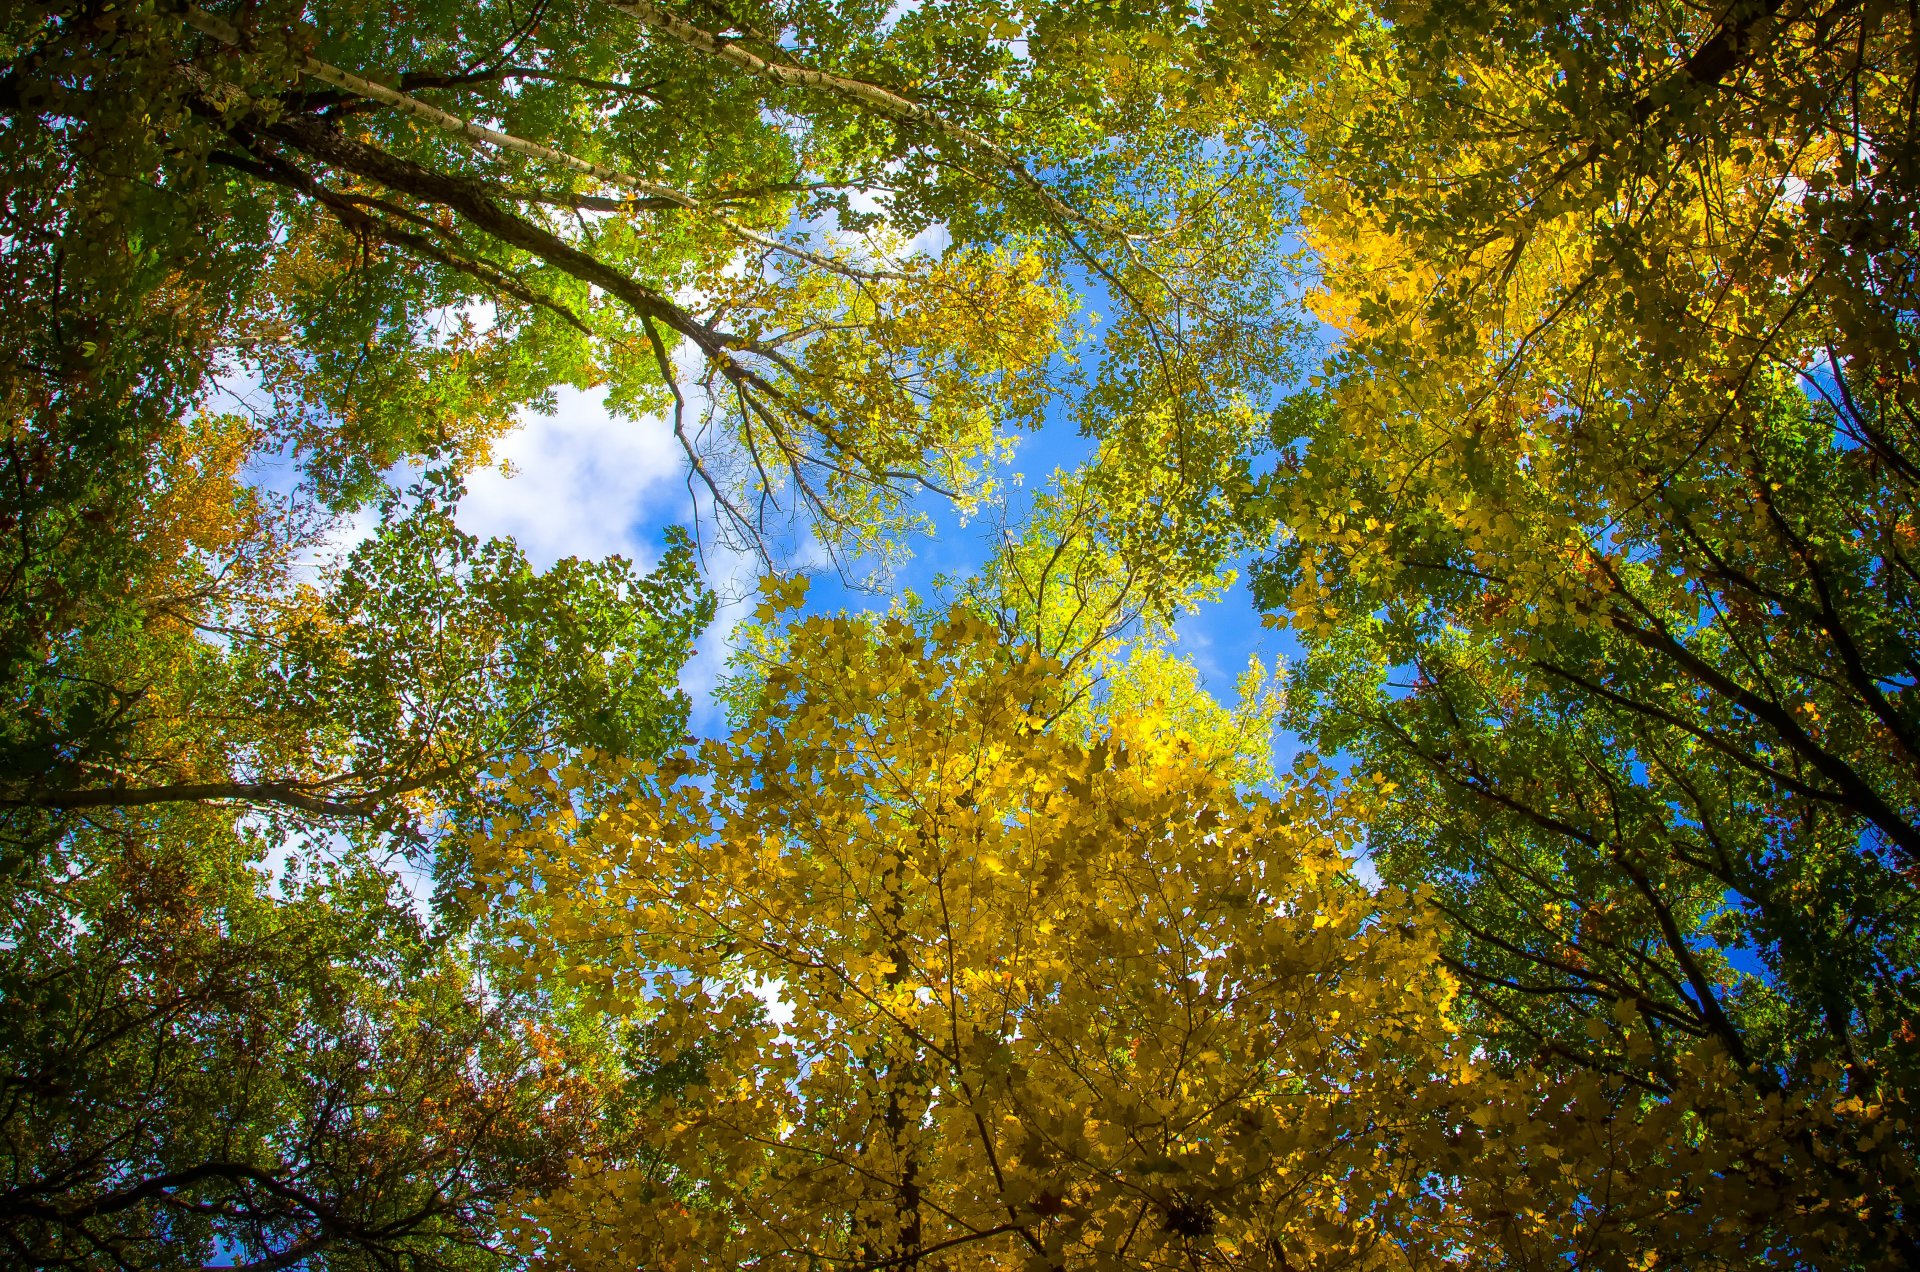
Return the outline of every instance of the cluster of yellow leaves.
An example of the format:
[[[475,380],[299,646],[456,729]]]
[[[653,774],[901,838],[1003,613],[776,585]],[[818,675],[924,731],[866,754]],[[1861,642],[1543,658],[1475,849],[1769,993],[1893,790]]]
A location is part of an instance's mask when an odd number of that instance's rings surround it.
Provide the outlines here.
[[[1613,19],[1638,45],[1514,39],[1542,18],[1493,12],[1482,29],[1423,3],[1377,5],[1302,89],[1295,108],[1311,161],[1303,167],[1303,232],[1318,265],[1306,304],[1347,342],[1331,391],[1348,449],[1327,459],[1321,504],[1289,506],[1285,519],[1302,538],[1334,548],[1321,562],[1395,587],[1387,527],[1362,537],[1338,523],[1354,486],[1371,486],[1394,519],[1443,524],[1522,602],[1514,616],[1580,620],[1608,563],[1583,515],[1606,501],[1633,502],[1657,475],[1740,462],[1740,430],[1792,386],[1792,373],[1834,351],[1857,365],[1911,366],[1911,352],[1884,315],[1902,307],[1911,280],[1882,275],[1876,209],[1895,205],[1904,179],[1858,157],[1863,135],[1887,146],[1904,125],[1911,31],[1903,17],[1835,11],[1844,26],[1795,10],[1740,53],[1724,80],[1690,81],[1691,65],[1647,50],[1704,48],[1746,12],[1627,6]],[[1558,24],[1582,23],[1571,7]]]
[[[858,554],[897,552],[899,533],[917,522],[908,505],[922,488],[946,492],[965,516],[993,491],[989,470],[1011,454],[1013,430],[1037,426],[1050,396],[1050,361],[1064,349],[1072,302],[1066,289],[1030,254],[982,250],[951,252],[937,261],[909,255],[896,243],[879,258],[900,268],[863,275],[816,271],[768,287],[758,279],[741,284],[785,332],[745,351],[785,399],[786,410],[765,409],[751,396],[719,395],[742,444],[740,488],[748,498],[796,496],[818,519],[824,537]]]
[[[1247,668],[1236,681],[1235,705],[1225,706],[1205,689],[1194,663],[1149,640],[1139,641],[1122,657],[1112,659],[1104,693],[1093,699],[1087,725],[1096,735],[1106,720],[1116,717],[1156,721],[1159,728],[1177,730],[1193,740],[1197,754],[1208,757],[1223,776],[1245,783],[1261,783],[1272,777],[1272,735],[1285,700],[1279,669],[1270,669],[1255,655],[1250,656]]]
[[[942,1266],[1149,1266],[1204,1247],[1251,1267],[1391,1267],[1431,1261],[1464,1233],[1424,1176],[1447,1154],[1446,1076],[1462,1069],[1446,1020],[1448,980],[1404,898],[1372,896],[1348,874],[1340,807],[1313,782],[1262,799],[1238,794],[1207,746],[1166,727],[1151,710],[1115,712],[1098,738],[1042,725],[1062,685],[1055,666],[1006,651],[982,622],[957,612],[926,638],[904,623],[811,620],[796,626],[758,714],[728,743],[703,746],[694,782],[637,771],[629,795],[578,820],[562,811],[502,832],[475,853],[494,885],[522,884],[514,932],[531,970],[569,980],[651,1023],[670,1056],[698,1058],[699,1077],[659,1108],[652,1144],[632,1162],[583,1164],[574,1189],[531,1206],[522,1236],[552,1266],[740,1266],[810,1257],[873,1266],[919,1253]]]
[[[1906,1267],[1909,1255],[1879,1240],[1912,1187],[1911,1171],[1897,1151],[1882,1151],[1900,1119],[1895,1110],[1845,1095],[1831,1067],[1821,1082],[1788,1095],[1772,1089],[1708,1046],[1682,1054],[1667,1095],[1655,1099],[1592,1072],[1555,1078],[1526,1067],[1501,1082],[1479,1082],[1461,1147],[1474,1166],[1460,1181],[1459,1203],[1477,1216],[1475,1237],[1487,1261],[1517,1267],[1560,1265],[1619,1267],[1753,1268],[1825,1266]],[[1621,1002],[1611,1014],[1642,1053],[1650,1047],[1648,1026],[1629,1003]]]

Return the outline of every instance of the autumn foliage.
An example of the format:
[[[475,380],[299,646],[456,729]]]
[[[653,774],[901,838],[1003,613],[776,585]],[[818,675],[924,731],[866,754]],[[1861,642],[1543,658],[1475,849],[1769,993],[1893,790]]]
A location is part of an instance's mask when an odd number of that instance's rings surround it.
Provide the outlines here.
[[[725,743],[708,743],[691,769],[638,769],[627,791],[586,814],[555,813],[499,833],[475,860],[521,888],[520,917],[506,930],[530,971],[561,976],[650,1021],[663,1063],[686,1064],[685,1089],[662,1097],[633,1160],[585,1169],[569,1192],[533,1212],[526,1249],[573,1266],[730,1266],[811,1258],[877,1267],[922,1257],[950,1266],[1152,1266],[1203,1248],[1250,1266],[1391,1266],[1461,1239],[1458,1219],[1424,1179],[1447,1154],[1446,1077],[1465,1062],[1445,1021],[1449,990],[1428,929],[1402,898],[1373,895],[1353,880],[1341,847],[1351,828],[1318,781],[1251,798],[1214,773],[1197,744],[1143,716],[1109,719],[1089,738],[1048,724],[1061,696],[1058,667],[1000,646],[978,620],[958,613],[923,635],[905,624],[813,620],[799,625],[758,711]]]
[[[1892,1268],[1920,1265],[1920,151],[1915,14],[1882,0],[1242,3],[347,0],[331,5],[29,0],[0,24],[0,1253],[17,1265],[69,1269],[965,1269]],[[647,561],[557,559],[466,529],[465,486],[512,428],[565,400],[670,439],[690,500]],[[980,550],[927,587],[835,615],[805,601],[804,560],[886,593],[927,529],[956,521]],[[719,607],[720,551],[747,565],[763,593],[703,717],[684,671]],[[1233,688],[1203,675],[1182,619],[1250,601],[1285,666],[1255,660]],[[1070,466],[1042,474],[1020,447],[1037,430]]]

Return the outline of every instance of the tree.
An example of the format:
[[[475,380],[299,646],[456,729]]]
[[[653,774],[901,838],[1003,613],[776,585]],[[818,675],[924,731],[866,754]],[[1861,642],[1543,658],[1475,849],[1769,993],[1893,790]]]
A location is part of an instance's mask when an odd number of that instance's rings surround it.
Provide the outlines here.
[[[6,362],[5,802],[6,1239],[35,1261],[201,1260],[225,1242],[260,1263],[470,1260],[507,1214],[526,1262],[1430,1265],[1891,1266],[1914,1261],[1915,720],[1912,15],[1850,0],[1663,6],[998,7],[983,5],[671,8],[634,0],[602,8],[31,5],[0,18]],[[954,613],[771,629],[732,740],[663,761],[684,723],[673,670],[710,610],[681,541],[654,574],[571,561],[545,573],[454,526],[458,480],[520,409],[564,385],[605,386],[617,411],[666,410],[724,532],[773,560],[788,530],[882,565],[925,488],[978,508],[1011,441],[1063,388],[1097,458],[1057,483]],[[1221,712],[1162,649],[1118,657],[1114,636],[1209,592],[1247,541],[1268,545],[1257,594],[1302,634],[1291,722],[1353,771],[1340,787],[1310,760],[1263,797],[1239,788],[1264,711]],[[1313,391],[1276,403],[1303,333],[1286,304],[1300,245],[1340,346]],[[374,849],[434,850],[438,930],[410,928]],[[379,529],[318,586],[296,586],[294,564],[341,515],[372,503]],[[252,873],[267,852],[345,853],[322,885],[283,898]],[[275,451],[301,464],[304,486],[282,503],[239,477]],[[1084,365],[1071,291],[1115,313]],[[1390,887],[1370,894],[1343,867],[1364,845]],[[207,410],[243,378],[258,417]],[[382,492],[397,462],[426,474],[410,492]]]
[[[534,571],[510,541],[480,542],[453,524],[457,483],[441,472],[384,501],[380,521],[356,550],[316,575],[297,564],[340,519],[246,485],[239,468],[258,447],[258,431],[239,418],[189,417],[142,438],[92,433],[76,412],[59,451],[17,431],[6,457],[7,570],[0,598],[0,644],[7,652],[0,894],[0,1242],[23,1266],[198,1268],[222,1253],[255,1265],[489,1266],[495,1209],[516,1194],[562,1180],[566,1156],[600,1134],[609,1094],[592,1076],[601,1035],[569,1026],[563,1005],[489,994],[460,946],[461,914],[408,896],[393,860],[454,885],[463,873],[446,831],[482,820],[497,800],[479,774],[485,763],[532,748],[604,747],[624,755],[656,755],[682,738],[688,707],[675,676],[713,609],[682,536],[650,575],[617,558]]]
[[[322,485],[341,498],[364,498],[387,463],[423,449],[471,461],[519,406],[562,384],[607,384],[617,410],[671,409],[690,465],[724,527],[767,551],[791,514],[835,551],[880,553],[910,517],[909,492],[932,487],[971,504],[1012,428],[1036,420],[1067,331],[1066,270],[1084,270],[1113,291],[1121,313],[1100,380],[1102,426],[1150,401],[1203,412],[1230,406],[1242,372],[1218,352],[1278,334],[1257,305],[1272,279],[1258,267],[1276,185],[1250,157],[1263,137],[1230,94],[1195,96],[1166,111],[1141,31],[1092,35],[1090,14],[1042,12],[1030,28],[991,6],[935,6],[890,19],[864,7],[741,10],[720,24],[639,1],[605,8],[443,7],[217,12],[32,5],[12,18],[13,65],[0,87],[16,181],[27,191],[16,258],[60,258],[83,233],[173,271],[208,311],[208,353],[257,377]],[[946,252],[915,252],[908,240],[937,224],[952,237]],[[1218,318],[1216,336],[1189,335],[1198,314]],[[676,343],[702,368],[683,376]]]
[[[652,755],[683,736],[688,706],[675,677],[712,610],[685,537],[670,538],[658,569],[569,560],[537,572],[509,541],[479,541],[456,528],[457,470],[545,384],[526,375],[529,352],[454,320],[432,339],[384,325],[395,311],[348,256],[314,257],[315,243],[180,170],[137,111],[91,119],[11,112],[6,133],[5,443],[0,453],[0,687],[0,1243],[22,1265],[94,1268],[201,1266],[223,1255],[265,1266],[488,1265],[494,1208],[517,1191],[548,1186],[607,1109],[590,1071],[599,1036],[568,1027],[562,1006],[490,995],[460,948],[464,919],[403,891],[401,869],[461,878],[446,830],[487,815],[484,764],[528,748],[595,746]],[[241,348],[282,408],[252,417],[209,410],[210,384]],[[249,466],[277,452],[305,462],[308,482],[283,497],[252,484]],[[339,561],[324,550],[363,500],[378,505],[372,534]],[[411,491],[384,491],[381,471],[403,459],[427,468]],[[14,48],[5,90],[35,85],[31,54]],[[135,40],[152,14],[91,15]],[[407,303],[458,300],[426,287]],[[333,337],[287,336],[308,320]]]
[[[479,993],[471,963],[432,933],[396,881],[362,861],[315,865],[275,891],[264,890],[253,859],[269,844],[234,834],[231,817],[214,806],[144,808],[105,829],[123,855],[29,887],[7,881],[0,974],[0,1246],[22,1268],[201,1268],[222,1257],[237,1266],[494,1268],[495,1212],[519,1194],[564,1180],[567,1157],[600,1137],[607,1101],[588,1050],[566,1036],[563,1019],[527,1019],[530,1004]]]
[[[87,1265],[211,1259],[220,1248],[265,1265],[474,1259],[502,1196],[545,1187],[598,1093],[557,1113],[541,1104],[605,1040],[594,1021],[546,1042],[508,1020],[460,954],[463,832],[499,816],[507,790],[477,770],[528,753],[652,755],[685,729],[673,675],[712,608],[679,541],[650,576],[617,561],[532,571],[511,544],[475,542],[452,519],[460,478],[517,415],[561,386],[605,386],[616,411],[667,410],[724,529],[771,555],[787,513],[839,552],[884,554],[920,486],[977,499],[1013,425],[1038,416],[1070,333],[1065,275],[1088,270],[1126,299],[1092,396],[1124,408],[1173,384],[1192,409],[1215,409],[1183,324],[1204,308],[1257,344],[1263,319],[1233,275],[1268,227],[1231,232],[1215,206],[1277,197],[1244,153],[1209,149],[1217,125],[1244,126],[1230,97],[1163,112],[1141,31],[1074,20],[1025,32],[995,10],[938,9],[896,20],[860,7],[725,14],[423,6],[304,10],[33,4],[0,17],[5,363],[4,769],[8,1096],[5,1235],[20,1258]],[[427,930],[410,927],[384,853],[399,845],[443,883]],[[304,564],[356,508],[379,509],[373,536],[314,584]],[[295,462],[302,485],[283,499],[250,484],[248,467],[271,455]],[[283,896],[268,879],[292,862],[334,862],[326,884]],[[921,254],[910,239],[939,224],[956,246]],[[425,473],[404,495],[385,489],[396,464]],[[526,1002],[551,1031],[565,1002]]]
[[[495,1209],[517,1193],[559,1182],[567,1155],[599,1135],[609,1096],[592,1074],[602,1035],[569,1026],[563,1005],[490,994],[461,948],[462,915],[408,895],[394,862],[452,886],[463,876],[448,830],[478,823],[498,801],[480,775],[485,764],[530,749],[600,747],[622,755],[658,755],[684,736],[688,706],[675,677],[713,610],[685,535],[671,537],[659,569],[645,575],[620,558],[533,570],[510,541],[478,541],[453,523],[459,483],[442,470],[383,500],[377,525],[351,553],[314,571],[301,565],[342,522],[302,496],[278,498],[245,482],[243,466],[263,448],[261,428],[235,416],[155,420],[156,399],[125,389],[101,402],[94,381],[62,405],[16,424],[1,462],[8,527],[0,605],[6,711],[0,814],[0,1243],[22,1265],[77,1268],[200,1267],[222,1254],[259,1266],[490,1266]]]
[[[1298,108],[1315,157],[1307,220],[1324,267],[1320,311],[1345,337],[1320,387],[1274,413],[1281,464],[1249,501],[1278,531],[1257,595],[1294,625],[1308,651],[1292,696],[1294,726],[1395,787],[1368,833],[1386,878],[1436,885],[1476,1024],[1507,1063],[1614,1075],[1659,1103],[1685,1084],[1677,1059],[1706,1045],[1730,1058],[1758,1098],[1803,1099],[1843,1071],[1860,1108],[1794,1168],[1832,1192],[1873,1196],[1868,1229],[1817,1255],[1835,1261],[1912,1248],[1912,985],[1913,667],[1907,527],[1912,520],[1911,168],[1912,27],[1906,15],[1848,5],[1739,5],[1710,14],[1628,5],[1601,11],[1399,6],[1362,19]],[[1647,1022],[1632,1047],[1622,1018]]]
[[[1439,1260],[1465,1229],[1427,1173],[1448,1161],[1447,1075],[1466,1065],[1445,1028],[1447,981],[1404,903],[1356,885],[1341,851],[1351,827],[1315,780],[1289,784],[1272,799],[1239,795],[1203,748],[1146,713],[1107,719],[1091,737],[1044,723],[1063,688],[1055,665],[1000,643],[980,620],[958,611],[923,635],[901,620],[799,622],[751,720],[694,759],[632,770],[630,786],[573,821],[551,794],[591,779],[580,767],[523,773],[517,786],[542,812],[501,826],[475,853],[482,877],[507,907],[508,963],[648,1021],[665,1058],[694,1074],[681,1096],[657,1103],[645,1154],[581,1165],[570,1190],[531,1208],[522,1247],[551,1266],[753,1266],[811,1259],[852,1266],[1152,1266],[1195,1258],[1259,1267],[1416,1266]]]
[[[658,571],[643,576],[618,557],[596,564],[570,559],[537,573],[508,540],[478,541],[453,525],[458,487],[442,474],[384,501],[380,524],[317,585],[295,582],[294,560],[329,522],[272,499],[238,479],[246,430],[232,419],[182,424],[153,468],[72,507],[25,485],[37,472],[18,465],[14,568],[5,621],[13,649],[9,762],[0,793],[15,840],[60,832],[60,815],[187,801],[226,800],[359,834],[423,840],[438,822],[473,820],[487,803],[474,778],[487,763],[523,750],[590,745],[625,754],[653,754],[679,740],[689,705],[674,679],[714,604],[696,580],[690,543],[676,532]]]

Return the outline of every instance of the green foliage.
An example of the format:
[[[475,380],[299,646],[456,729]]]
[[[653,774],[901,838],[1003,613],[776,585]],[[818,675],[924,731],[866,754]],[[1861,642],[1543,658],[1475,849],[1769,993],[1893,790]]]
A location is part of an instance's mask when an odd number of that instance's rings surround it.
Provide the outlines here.
[[[678,436],[724,530],[766,553],[797,523],[837,552],[884,555],[913,518],[907,496],[930,487],[969,505],[987,492],[1008,431],[1033,423],[1059,370],[1069,285],[1084,276],[1110,292],[1119,313],[1084,398],[1087,427],[1102,432],[1165,413],[1213,432],[1294,343],[1271,256],[1286,190],[1271,131],[1226,84],[1169,98],[1136,22],[1117,32],[1097,7],[1021,14],[967,2],[892,15],[876,5],[764,6],[723,15],[680,14],[638,1],[604,10],[577,5],[529,20],[512,5],[150,10],[53,3],[13,10],[0,35],[13,63],[0,93],[13,123],[0,156],[21,192],[8,254],[19,267],[87,263],[89,331],[119,323],[124,253],[190,300],[188,395],[215,369],[256,383],[273,432],[336,508],[375,498],[382,470],[410,456],[462,466],[478,461],[515,412],[563,385],[605,385],[622,413],[674,408]],[[939,226],[951,245],[932,254],[911,249],[913,236]]]
[[[471,821],[488,806],[475,776],[494,759],[519,752],[587,747],[649,755],[680,740],[689,704],[676,685],[677,670],[712,613],[713,599],[699,584],[688,537],[675,529],[659,567],[644,576],[619,557],[596,563],[568,559],[536,572],[511,542],[467,536],[452,521],[458,486],[442,474],[386,499],[373,532],[318,583],[292,584],[294,550],[314,541],[284,533],[300,515],[239,484],[204,451],[92,514],[90,539],[53,519],[21,518],[29,535],[50,539],[63,587],[98,570],[100,591],[76,597],[64,630],[52,629],[40,597],[27,587],[8,616],[12,630],[47,643],[43,662],[16,662],[14,762],[6,776],[6,802],[22,825],[42,826],[44,813],[204,799],[243,800],[300,817],[328,819],[351,834],[400,834],[417,842],[443,818]],[[188,430],[184,446],[207,445]]]
[[[200,1267],[221,1252],[244,1261],[297,1251],[336,1266],[497,1266],[483,1248],[496,1209],[517,1190],[551,1177],[587,1132],[585,1086],[542,1056],[538,1037],[478,993],[464,960],[428,935],[393,878],[358,862],[291,878],[284,896],[271,895],[250,859],[261,852],[217,809],[181,808],[121,818],[100,829],[123,847],[117,860],[86,865],[63,844],[50,846],[46,875],[5,885],[0,1046],[7,1056],[0,1140],[8,1191],[0,1207],[9,1252],[25,1266]]]

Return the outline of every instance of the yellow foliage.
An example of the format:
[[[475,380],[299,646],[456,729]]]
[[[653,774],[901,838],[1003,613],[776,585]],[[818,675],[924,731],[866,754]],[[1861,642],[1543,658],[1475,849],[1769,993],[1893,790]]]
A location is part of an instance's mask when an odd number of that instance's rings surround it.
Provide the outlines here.
[[[738,432],[743,453],[732,485],[744,501],[797,499],[834,549],[884,560],[901,550],[899,533],[919,522],[909,505],[922,487],[948,493],[965,517],[993,492],[990,469],[1011,455],[1011,430],[1036,426],[1050,397],[1050,361],[1064,349],[1070,296],[1036,256],[1000,251],[956,251],[937,261],[908,257],[892,243],[899,270],[863,277],[820,271],[789,279],[738,279],[737,306],[755,315],[742,348],[760,389],[720,394],[718,406]],[[762,325],[784,327],[789,333],[760,344]]]
[[[1465,1232],[1424,1176],[1447,1157],[1446,1077],[1462,1070],[1446,1018],[1450,983],[1406,898],[1371,895],[1347,873],[1348,813],[1314,781],[1265,797],[1240,794],[1210,748],[1169,727],[1167,694],[1124,695],[1094,736],[1048,725],[1064,685],[1055,665],[1002,647],[985,624],[958,611],[926,637],[901,621],[812,620],[796,626],[756,712],[728,743],[706,743],[689,781],[639,781],[577,825],[553,816],[499,834],[475,853],[495,884],[522,883],[511,932],[544,975],[598,988],[607,1006],[647,1021],[664,1054],[692,1060],[685,1088],[662,1099],[647,1147],[626,1162],[581,1163],[572,1189],[529,1206],[520,1239],[550,1267],[724,1267],[819,1260],[873,1266],[919,1253],[945,1267],[1148,1266],[1205,1249],[1248,1268],[1437,1266]]]

